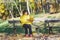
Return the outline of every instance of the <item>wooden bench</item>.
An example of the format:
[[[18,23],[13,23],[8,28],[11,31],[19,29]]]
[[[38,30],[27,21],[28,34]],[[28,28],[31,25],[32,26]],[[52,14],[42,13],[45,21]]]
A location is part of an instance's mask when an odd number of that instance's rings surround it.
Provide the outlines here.
[[[50,26],[50,23],[57,23],[57,22],[60,22],[60,19],[50,19],[50,20],[45,20],[45,23],[44,24],[45,24],[45,28],[47,26],[49,28],[49,31],[52,31],[52,26]],[[51,30],[50,30],[51,29]]]
[[[8,20],[9,23],[14,25],[12,25],[13,27],[14,33],[16,33],[16,26],[17,28],[16,23],[20,23],[20,21],[18,20]]]

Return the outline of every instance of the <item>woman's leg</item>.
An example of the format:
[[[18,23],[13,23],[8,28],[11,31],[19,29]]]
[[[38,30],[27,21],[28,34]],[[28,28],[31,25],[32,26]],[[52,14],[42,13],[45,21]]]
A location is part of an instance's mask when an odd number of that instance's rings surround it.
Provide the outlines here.
[[[29,35],[32,36],[32,30],[31,25],[28,26],[29,30]]]
[[[26,24],[23,25],[23,26],[25,30],[25,35],[29,34],[28,33],[28,29]]]

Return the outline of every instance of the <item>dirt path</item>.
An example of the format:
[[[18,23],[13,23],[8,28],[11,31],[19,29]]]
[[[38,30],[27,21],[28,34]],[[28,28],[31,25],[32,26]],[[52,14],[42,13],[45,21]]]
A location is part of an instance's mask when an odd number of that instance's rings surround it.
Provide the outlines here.
[[[44,35],[36,36],[36,35],[33,37],[25,37],[21,34],[13,35],[8,35],[0,34],[0,40],[60,40],[60,35]]]

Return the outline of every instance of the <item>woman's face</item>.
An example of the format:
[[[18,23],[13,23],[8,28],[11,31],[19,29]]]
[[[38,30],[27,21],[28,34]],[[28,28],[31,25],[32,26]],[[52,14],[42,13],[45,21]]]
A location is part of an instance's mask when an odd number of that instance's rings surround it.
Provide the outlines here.
[[[27,15],[28,13],[26,11],[24,15]]]

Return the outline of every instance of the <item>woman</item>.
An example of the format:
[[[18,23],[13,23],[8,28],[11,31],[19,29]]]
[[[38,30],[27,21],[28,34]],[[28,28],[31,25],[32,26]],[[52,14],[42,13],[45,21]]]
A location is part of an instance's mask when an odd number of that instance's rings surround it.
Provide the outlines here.
[[[28,36],[32,37],[32,30],[31,25],[33,21],[33,17],[29,16],[29,15],[28,11],[24,10],[23,13],[23,14],[20,18],[21,23],[23,26],[25,30],[25,36],[28,37]],[[29,35],[28,33],[29,30]]]

